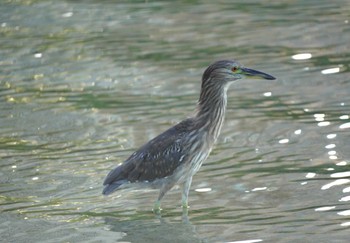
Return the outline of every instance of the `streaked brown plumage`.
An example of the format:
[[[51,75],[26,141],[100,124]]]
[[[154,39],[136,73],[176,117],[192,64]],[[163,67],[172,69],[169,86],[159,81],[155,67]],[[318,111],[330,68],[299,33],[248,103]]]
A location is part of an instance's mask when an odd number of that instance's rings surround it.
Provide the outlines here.
[[[275,78],[265,73],[242,67],[238,62],[230,60],[222,60],[214,63],[207,68],[203,75],[200,96],[195,114],[190,118],[186,119],[162,133],[141,147],[120,165],[111,171],[107,176],[104,182],[105,187],[103,191],[103,195],[108,195],[122,186],[131,183],[139,183],[146,184],[152,187],[160,189],[159,197],[155,204],[154,208],[155,212],[160,210],[160,202],[164,195],[168,191],[176,184],[182,184],[183,188],[182,197],[182,207],[188,207],[188,195],[193,176],[199,169],[201,165],[206,159],[219,135],[224,119],[227,100],[226,92],[229,86],[232,82],[246,77],[253,78],[267,79],[271,80]]]

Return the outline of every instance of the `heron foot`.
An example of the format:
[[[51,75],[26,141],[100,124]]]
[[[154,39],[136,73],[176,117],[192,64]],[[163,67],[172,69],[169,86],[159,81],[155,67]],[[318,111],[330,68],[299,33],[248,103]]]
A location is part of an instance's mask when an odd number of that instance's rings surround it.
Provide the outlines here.
[[[183,202],[182,204],[182,208],[185,209],[189,209],[190,207],[187,202]]]
[[[162,209],[161,210],[161,205],[160,201],[156,201],[152,210],[153,212],[154,213],[159,215],[160,214]]]

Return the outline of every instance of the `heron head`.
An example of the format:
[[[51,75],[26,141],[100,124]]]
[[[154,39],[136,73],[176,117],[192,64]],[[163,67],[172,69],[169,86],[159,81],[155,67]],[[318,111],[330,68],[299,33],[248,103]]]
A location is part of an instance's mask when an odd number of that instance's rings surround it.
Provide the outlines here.
[[[232,60],[222,60],[214,63],[209,66],[205,71],[202,78],[202,86],[206,83],[226,84],[233,81],[239,80],[244,78],[255,79],[262,79],[273,80],[276,78],[272,76],[263,72],[248,68],[242,66],[239,62]]]

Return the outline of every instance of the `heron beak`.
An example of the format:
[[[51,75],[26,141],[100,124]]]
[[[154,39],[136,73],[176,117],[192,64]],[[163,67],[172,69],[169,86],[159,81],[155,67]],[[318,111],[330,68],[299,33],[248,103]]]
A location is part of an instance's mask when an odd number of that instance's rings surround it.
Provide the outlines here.
[[[263,72],[247,68],[243,68],[242,66],[241,70],[241,74],[245,75],[247,78],[256,79],[260,79],[275,80],[276,78],[270,75]]]

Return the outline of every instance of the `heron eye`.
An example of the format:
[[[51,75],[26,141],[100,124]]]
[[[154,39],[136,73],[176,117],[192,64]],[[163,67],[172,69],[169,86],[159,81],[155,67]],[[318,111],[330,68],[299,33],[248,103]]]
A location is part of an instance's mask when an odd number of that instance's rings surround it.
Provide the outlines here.
[[[234,72],[235,72],[239,69],[235,66],[230,69]]]

